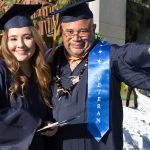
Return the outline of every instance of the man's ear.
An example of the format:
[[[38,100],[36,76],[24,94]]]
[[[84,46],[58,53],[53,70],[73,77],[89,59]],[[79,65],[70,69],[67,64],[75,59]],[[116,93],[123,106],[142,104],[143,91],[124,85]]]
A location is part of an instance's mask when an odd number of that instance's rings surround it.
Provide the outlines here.
[[[57,35],[63,34],[62,33],[62,27],[61,23],[59,24],[58,25],[58,26],[56,30],[57,30]],[[54,34],[54,30],[53,28],[53,32]]]
[[[93,33],[95,33],[96,28],[96,24],[93,24]]]

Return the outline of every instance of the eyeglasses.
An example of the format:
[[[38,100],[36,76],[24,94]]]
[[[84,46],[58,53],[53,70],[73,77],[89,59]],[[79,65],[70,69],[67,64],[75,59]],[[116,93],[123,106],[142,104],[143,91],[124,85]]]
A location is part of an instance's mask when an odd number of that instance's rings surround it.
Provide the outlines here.
[[[89,35],[89,31],[87,30],[81,30],[76,32],[72,30],[68,30],[61,32],[64,33],[62,34],[69,38],[73,38],[75,35],[81,37],[87,37]]]

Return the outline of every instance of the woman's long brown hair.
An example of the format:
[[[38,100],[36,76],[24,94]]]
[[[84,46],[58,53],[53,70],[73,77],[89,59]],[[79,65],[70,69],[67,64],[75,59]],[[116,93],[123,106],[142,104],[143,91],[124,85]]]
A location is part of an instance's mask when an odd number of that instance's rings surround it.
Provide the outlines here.
[[[30,27],[36,45],[36,49],[34,54],[31,59],[32,71],[34,74],[35,80],[38,86],[40,94],[44,103],[50,107],[51,107],[50,102],[50,95],[51,97],[50,87],[51,77],[50,66],[47,65],[44,58],[45,53],[46,49],[47,48],[45,43],[42,38],[38,32],[35,28],[36,27]],[[16,59],[11,53],[8,48],[8,32],[6,31],[4,31],[1,42],[1,47],[2,55],[5,61],[8,68],[12,75],[13,82],[9,90],[10,90],[10,94],[19,93],[17,92],[21,89],[25,95],[26,92],[26,90],[28,83],[28,79],[26,75],[21,71],[19,62]]]

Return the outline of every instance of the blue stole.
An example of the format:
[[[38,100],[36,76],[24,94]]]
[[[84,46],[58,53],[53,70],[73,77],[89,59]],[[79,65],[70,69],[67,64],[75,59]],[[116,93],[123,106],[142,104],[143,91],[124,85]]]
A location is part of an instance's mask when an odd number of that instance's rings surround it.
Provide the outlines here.
[[[105,41],[99,41],[91,51],[89,54],[88,59],[88,119],[88,123],[87,127],[89,131],[95,139],[99,142],[101,139],[109,129],[109,103],[110,77],[110,52],[111,44]]]

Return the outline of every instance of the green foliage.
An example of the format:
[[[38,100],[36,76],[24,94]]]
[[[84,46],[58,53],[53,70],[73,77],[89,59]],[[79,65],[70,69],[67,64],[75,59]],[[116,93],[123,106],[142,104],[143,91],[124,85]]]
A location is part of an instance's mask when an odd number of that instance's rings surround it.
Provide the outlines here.
[[[15,3],[13,0],[4,0],[6,4],[9,8]]]
[[[147,4],[148,0],[132,0],[133,2],[138,3],[142,5],[145,5],[146,2]]]
[[[121,84],[121,90],[126,91],[127,89],[126,85],[123,81]]]
[[[37,27],[35,28],[39,30],[39,22],[43,20],[43,18],[39,16],[37,16],[33,19],[32,19],[35,27]]]
[[[95,35],[96,39],[102,40],[106,40],[106,39],[103,34],[99,33],[96,33]]]
[[[2,11],[1,13],[0,11],[0,17],[3,15]]]
[[[58,10],[59,9],[69,5],[78,1],[80,0],[59,0],[56,2],[56,6]]]

